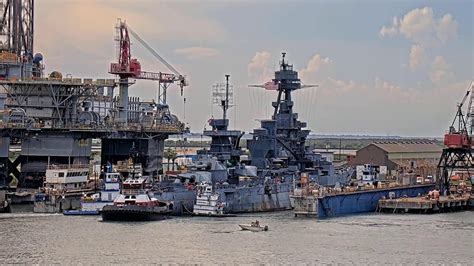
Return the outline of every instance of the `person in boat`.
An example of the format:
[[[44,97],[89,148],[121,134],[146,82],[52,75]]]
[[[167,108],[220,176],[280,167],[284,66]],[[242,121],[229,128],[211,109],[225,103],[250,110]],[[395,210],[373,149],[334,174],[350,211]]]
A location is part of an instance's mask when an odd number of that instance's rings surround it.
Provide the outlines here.
[[[252,222],[252,226],[257,227],[261,226],[260,225],[258,220],[254,221],[256,222]]]

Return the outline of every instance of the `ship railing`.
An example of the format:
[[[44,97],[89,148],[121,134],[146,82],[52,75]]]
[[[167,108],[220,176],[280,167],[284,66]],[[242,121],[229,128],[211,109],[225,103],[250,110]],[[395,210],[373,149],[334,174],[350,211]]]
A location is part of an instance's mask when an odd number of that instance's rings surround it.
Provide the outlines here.
[[[83,195],[85,193],[92,192],[95,190],[91,188],[85,188],[87,187],[81,188],[72,189],[60,188],[51,188],[47,187],[45,188],[39,188],[39,192],[42,193],[49,194],[47,195],[59,196],[67,194],[70,195],[74,194],[79,195],[79,194]]]
[[[90,165],[84,164],[64,164],[58,165],[52,164],[47,166],[47,170],[60,170],[77,169],[89,169],[90,167]]]
[[[133,195],[146,194],[147,192],[147,190],[143,189],[122,189],[122,194],[127,195]]]
[[[160,132],[171,133],[182,132],[183,128],[181,124],[168,124],[148,126],[144,126],[139,123],[130,124],[126,126],[118,124],[112,125],[104,125],[93,123],[89,125],[80,124],[66,125],[56,125],[36,123],[20,122],[0,122],[0,128],[25,129],[45,129],[68,130],[101,130],[105,131],[116,130],[132,131],[155,132]]]

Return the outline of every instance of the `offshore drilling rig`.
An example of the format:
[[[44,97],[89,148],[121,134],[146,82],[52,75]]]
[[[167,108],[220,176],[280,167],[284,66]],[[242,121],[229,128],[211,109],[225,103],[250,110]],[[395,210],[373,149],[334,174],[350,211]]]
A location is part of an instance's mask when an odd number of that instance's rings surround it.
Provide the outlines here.
[[[119,21],[117,27],[118,62],[111,64],[109,73],[117,75],[120,79],[83,79],[64,76],[56,70],[45,76],[42,54],[33,52],[34,30],[34,0],[2,0],[0,4],[0,99],[3,115],[0,125],[0,186],[7,184],[15,177],[19,182],[19,187],[29,187],[36,188],[41,186],[48,165],[71,164],[89,164],[91,153],[92,139],[101,139],[101,164],[112,163],[129,158],[129,153],[132,148],[138,152],[138,161],[142,164],[145,175],[156,176],[161,169],[164,141],[169,135],[181,133],[184,129],[184,125],[176,116],[172,115],[166,102],[166,90],[172,84],[177,83],[182,89],[187,83],[184,77],[163,59],[133,31],[132,35],[166,66],[171,70],[173,74],[146,72],[142,71],[138,60],[131,57],[129,31],[125,22]],[[159,96],[158,101],[142,101],[137,97],[130,97],[128,92],[135,79],[146,79],[158,82]],[[20,156],[10,159],[10,145],[14,141],[21,145]]]

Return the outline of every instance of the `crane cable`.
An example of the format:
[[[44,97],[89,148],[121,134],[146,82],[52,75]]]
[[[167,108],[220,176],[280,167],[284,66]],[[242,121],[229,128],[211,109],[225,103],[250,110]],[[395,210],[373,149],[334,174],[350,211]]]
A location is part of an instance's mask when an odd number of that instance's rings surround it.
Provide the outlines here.
[[[162,63],[170,70],[176,75],[180,77],[183,77],[180,73],[163,58],[150,46],[132,29],[127,25],[129,31],[132,36],[137,40],[152,54]]]

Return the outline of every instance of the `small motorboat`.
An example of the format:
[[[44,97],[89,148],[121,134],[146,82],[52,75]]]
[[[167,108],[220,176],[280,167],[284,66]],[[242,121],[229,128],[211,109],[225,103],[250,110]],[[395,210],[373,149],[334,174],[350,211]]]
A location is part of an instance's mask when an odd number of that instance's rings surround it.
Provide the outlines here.
[[[252,231],[253,232],[268,231],[268,226],[265,225],[265,226],[260,225],[259,221],[255,221],[257,222],[251,222],[251,224],[250,225],[246,224],[239,224],[239,228],[240,226],[242,230]]]

